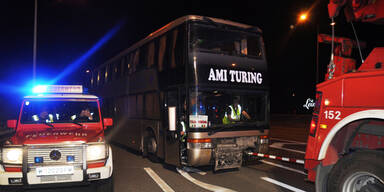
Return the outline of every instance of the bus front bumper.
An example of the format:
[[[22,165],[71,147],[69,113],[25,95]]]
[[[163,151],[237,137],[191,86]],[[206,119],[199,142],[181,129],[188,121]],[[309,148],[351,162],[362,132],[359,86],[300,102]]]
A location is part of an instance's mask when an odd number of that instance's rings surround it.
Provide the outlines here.
[[[212,153],[213,149],[189,149],[187,150],[188,156],[188,165],[191,166],[202,166],[209,165],[213,162],[212,159],[213,158]]]

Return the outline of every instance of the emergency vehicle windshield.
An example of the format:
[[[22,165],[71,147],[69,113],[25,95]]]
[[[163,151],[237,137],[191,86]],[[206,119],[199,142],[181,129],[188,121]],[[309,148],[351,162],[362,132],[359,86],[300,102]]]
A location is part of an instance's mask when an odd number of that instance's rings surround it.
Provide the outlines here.
[[[191,92],[190,97],[189,116],[191,128],[212,128],[224,126],[228,127],[233,126],[245,125],[251,127],[257,125],[266,121],[266,106],[267,102],[266,93],[262,91],[255,92],[251,94],[244,92],[213,90],[215,91],[207,91]]]
[[[24,124],[47,123],[74,123],[99,122],[100,120],[99,116],[98,105],[96,101],[69,101],[47,100],[27,100],[24,101],[21,118],[21,123]]]

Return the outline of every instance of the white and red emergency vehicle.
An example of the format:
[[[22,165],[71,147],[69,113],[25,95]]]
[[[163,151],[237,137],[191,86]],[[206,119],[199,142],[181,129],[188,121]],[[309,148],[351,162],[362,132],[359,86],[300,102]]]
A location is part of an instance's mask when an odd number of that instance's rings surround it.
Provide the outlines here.
[[[317,85],[316,103],[310,128],[305,158],[305,167],[308,171],[308,179],[315,182],[317,192],[333,192],[384,191],[384,65],[384,47],[375,47],[359,68],[355,70],[355,61],[345,57],[346,49],[351,49],[352,45],[359,43],[344,39],[338,43],[340,47],[333,52],[325,81]],[[328,7],[331,20],[338,15],[339,11],[344,7],[347,20],[354,21],[370,22],[380,24],[384,23],[384,0],[369,1],[349,0],[331,0]],[[338,42],[334,36],[330,38],[333,44]]]
[[[2,144],[0,159],[0,185],[1,189],[9,190],[22,188],[71,186],[76,185],[91,184],[96,187],[95,191],[113,191],[112,173],[113,169],[111,147],[105,142],[104,131],[108,126],[112,126],[113,122],[111,118],[103,118],[101,114],[99,99],[93,95],[84,94],[82,85],[53,85],[49,86],[36,86],[33,90],[34,94],[23,98],[18,120],[7,120],[7,127],[15,130],[15,134]]]

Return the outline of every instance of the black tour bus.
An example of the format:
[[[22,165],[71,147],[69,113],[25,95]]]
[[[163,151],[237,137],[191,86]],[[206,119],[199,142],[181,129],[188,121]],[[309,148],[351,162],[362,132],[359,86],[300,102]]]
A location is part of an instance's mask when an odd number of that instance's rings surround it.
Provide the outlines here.
[[[244,151],[250,151],[264,153],[268,150],[269,118],[269,87],[266,57],[262,36],[262,31],[256,27],[226,20],[202,16],[189,15],[177,19],[154,32],[132,46],[124,50],[104,63],[91,70],[92,74],[88,82],[91,91],[103,98],[103,110],[105,115],[112,116],[115,123],[109,134],[110,140],[138,151],[154,160],[164,160],[165,163],[178,166],[200,166],[213,165],[215,170],[240,167],[244,158]]]

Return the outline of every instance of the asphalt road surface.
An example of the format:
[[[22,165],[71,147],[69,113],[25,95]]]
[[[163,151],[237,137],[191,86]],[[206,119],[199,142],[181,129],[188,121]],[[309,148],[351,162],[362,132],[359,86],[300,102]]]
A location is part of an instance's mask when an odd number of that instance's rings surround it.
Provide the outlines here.
[[[265,192],[286,191],[314,191],[314,184],[305,181],[306,175],[304,171],[303,165],[270,159],[264,159],[252,162],[251,164],[244,166],[239,169],[224,171],[213,173],[209,167],[194,169],[181,170],[174,167],[165,165],[161,163],[154,163],[123,147],[115,145],[113,147],[114,160],[115,192],[136,191],[151,192],[160,191],[192,191],[261,191]],[[290,157],[303,158],[304,156],[305,143],[295,142],[283,140],[273,140],[271,147],[271,154],[280,155],[289,155]]]
[[[306,174],[304,170],[304,165],[265,158],[255,161],[238,169],[221,171],[213,173],[211,168],[207,167],[180,169],[160,163],[154,163],[129,149],[117,144],[112,144],[114,167],[114,184],[115,192],[137,191],[140,192],[170,192],[177,191],[187,192],[210,191],[257,191],[264,192],[291,191],[300,192],[305,191],[309,192],[315,190],[314,184],[306,181],[305,182]],[[269,154],[281,157],[288,157],[303,160],[304,158],[306,145],[305,140],[306,125],[299,123],[307,121],[308,117],[296,117],[296,122],[289,123],[285,117],[277,117],[280,121],[276,120],[272,123],[271,134],[272,137]],[[28,190],[33,192],[37,191],[54,192],[95,191],[95,187],[86,186],[78,188],[48,189]]]

